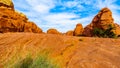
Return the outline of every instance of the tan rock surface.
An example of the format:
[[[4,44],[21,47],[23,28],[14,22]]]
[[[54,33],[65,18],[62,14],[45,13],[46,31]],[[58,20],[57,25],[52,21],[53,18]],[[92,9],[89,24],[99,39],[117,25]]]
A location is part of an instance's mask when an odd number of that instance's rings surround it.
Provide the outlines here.
[[[33,57],[39,53],[44,50],[49,51],[50,55],[48,56],[57,60],[55,61],[60,64],[61,67],[59,68],[120,68],[120,39],[116,39],[102,38],[98,38],[80,37],[64,36],[60,35],[44,34],[26,33],[9,33],[5,34],[0,34],[0,66],[9,62],[10,64],[8,65],[11,65],[15,63],[14,61],[20,60],[19,59],[20,56],[22,58],[31,53]],[[12,62],[9,61],[12,60]],[[2,67],[0,67],[0,68],[4,68]]]
[[[57,35],[62,34],[60,32],[53,28],[51,28],[47,30],[47,34],[59,34]]]
[[[93,27],[97,27],[103,29],[107,29],[109,24],[113,24],[114,22],[113,17],[112,19],[112,14],[111,10],[107,8],[103,8],[94,18],[92,22],[93,23]]]
[[[70,30],[66,32],[65,35],[72,36],[73,36],[74,31]]]
[[[12,1],[13,0],[0,0],[0,7],[5,7],[10,8],[14,10],[14,5]]]
[[[74,36],[78,36],[82,35],[84,29],[83,28],[82,24],[78,23],[80,24],[77,24],[75,29],[74,30]]]
[[[93,36],[93,24],[92,23],[88,25],[84,28],[83,35],[89,37]]]

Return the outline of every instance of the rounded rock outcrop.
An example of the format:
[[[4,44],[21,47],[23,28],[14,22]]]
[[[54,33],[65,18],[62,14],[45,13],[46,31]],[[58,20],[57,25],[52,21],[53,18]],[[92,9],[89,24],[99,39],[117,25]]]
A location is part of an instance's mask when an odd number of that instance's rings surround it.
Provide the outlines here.
[[[84,29],[83,28],[82,24],[78,23],[80,24],[77,24],[75,29],[74,30],[73,34],[74,36],[78,36],[82,35]]]
[[[47,30],[47,34],[56,34],[60,35],[61,33],[57,30],[53,28],[51,28]]]
[[[65,35],[69,36],[73,36],[74,31],[72,30],[70,30],[66,32]]]
[[[101,9],[99,13],[98,11],[98,13],[93,19],[91,23],[84,28],[83,35],[90,37],[95,35],[93,33],[94,28],[98,28],[104,30],[108,29],[108,26],[111,25],[116,29],[113,29],[113,31],[116,35],[120,35],[120,31],[118,30],[120,30],[120,26],[117,25],[119,24],[115,24],[114,21],[113,16],[112,18],[112,13],[110,9],[105,7],[104,9],[103,7],[102,11]]]

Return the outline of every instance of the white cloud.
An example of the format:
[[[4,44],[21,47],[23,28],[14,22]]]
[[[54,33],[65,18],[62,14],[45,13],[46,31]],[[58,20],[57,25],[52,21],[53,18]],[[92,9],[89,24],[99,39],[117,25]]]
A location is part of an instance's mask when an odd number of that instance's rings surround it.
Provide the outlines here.
[[[75,27],[77,23],[82,23],[83,25],[84,26],[88,24],[87,22],[91,22],[92,18],[92,16],[91,16],[84,18],[78,18],[78,16],[74,14],[64,13],[61,13],[57,14],[52,14],[45,17],[44,18],[45,21],[48,22],[47,25],[42,26],[43,28],[46,27],[51,28],[55,28],[62,32],[65,32],[69,30],[73,30]],[[72,18],[76,18],[77,19],[72,19]],[[48,25],[49,25],[49,26],[48,27]]]
[[[78,2],[74,1],[69,1],[65,3],[64,2],[64,6],[71,8],[72,7],[76,7],[78,4]]]
[[[53,0],[25,0],[27,1],[29,5],[31,5],[32,10],[33,10],[40,13],[40,14],[44,14],[49,13],[49,10],[53,8],[54,8],[55,4]]]
[[[117,0],[100,0],[95,4],[97,8],[98,7],[100,9],[105,7],[109,7],[111,9],[116,9],[114,10],[119,9],[117,5],[113,3]]]
[[[120,24],[120,13],[113,13],[114,22]]]
[[[75,18],[76,18],[80,17],[74,14],[66,13],[57,13],[53,14],[50,14],[44,18],[47,20],[54,20],[58,21],[63,20]],[[61,21],[61,23],[62,23],[62,22]]]
[[[39,5],[38,4],[35,8],[34,6],[34,10],[38,12],[43,14],[44,13],[48,13],[49,11],[49,7],[45,5],[41,5],[43,4]]]

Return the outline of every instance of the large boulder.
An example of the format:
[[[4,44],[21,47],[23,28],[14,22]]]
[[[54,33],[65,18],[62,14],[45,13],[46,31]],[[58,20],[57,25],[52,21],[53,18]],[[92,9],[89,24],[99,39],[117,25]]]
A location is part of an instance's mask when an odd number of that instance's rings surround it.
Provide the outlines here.
[[[0,0],[0,7],[5,7],[9,8],[14,9],[14,5],[12,1],[13,0]]]
[[[93,32],[94,28],[98,28],[104,30],[108,29],[108,26],[111,25],[116,29],[113,30],[116,35],[119,35],[120,33],[120,31],[118,31],[120,27],[119,25],[118,27],[118,25],[114,23],[114,19],[113,19],[111,10],[107,8],[104,8],[101,10],[100,11],[93,19],[91,23],[84,28],[83,34],[86,36],[93,36]]]
[[[78,23],[80,24],[77,24],[75,29],[74,30],[73,34],[74,36],[78,36],[82,35],[84,29],[83,28],[82,24]]]
[[[47,34],[56,34],[60,35],[61,33],[57,30],[53,28],[51,28],[47,30]]]
[[[110,9],[106,8],[103,8],[94,18],[92,21],[93,25],[93,28],[98,27],[96,28],[107,29],[109,24],[113,24],[114,22],[112,15],[112,11],[111,13]]]
[[[25,15],[15,11],[11,9],[5,8],[0,7],[0,33],[13,32],[29,32],[38,33],[42,33],[42,31],[37,25],[32,22],[31,23]]]

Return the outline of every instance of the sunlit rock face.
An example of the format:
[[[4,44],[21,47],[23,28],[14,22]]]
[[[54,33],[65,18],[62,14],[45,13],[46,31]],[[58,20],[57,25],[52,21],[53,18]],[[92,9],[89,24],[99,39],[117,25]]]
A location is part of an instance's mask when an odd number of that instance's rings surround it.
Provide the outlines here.
[[[74,34],[73,35],[74,31],[72,30],[70,30],[66,32],[65,35],[69,36],[73,36]]]
[[[61,35],[61,33],[57,30],[53,28],[51,28],[47,30],[47,34],[54,34]]]
[[[95,28],[99,28],[104,30],[108,28],[109,25],[113,25],[112,26],[116,28],[113,30],[116,35],[119,35],[120,33],[120,31],[117,30],[120,30],[120,26],[117,25],[119,24],[114,23],[114,19],[113,19],[111,10],[110,9],[105,7],[106,8],[101,9],[98,13],[93,19],[91,23],[84,28],[83,34],[86,36],[93,36],[93,29]]]
[[[14,10],[14,5],[12,1],[13,0],[0,0],[0,7],[5,7],[10,8]]]
[[[13,32],[29,32],[38,33],[42,33],[42,31],[34,22],[30,22],[26,16],[25,14],[24,16],[24,14],[14,10],[14,8],[13,4],[11,0],[0,0],[0,33]]]
[[[93,27],[97,27],[103,29],[107,29],[109,24],[113,24],[114,23],[114,19],[113,19],[111,10],[107,8],[102,8],[104,9],[100,10],[100,12],[96,15],[92,21],[93,25]]]
[[[74,30],[73,34],[74,36],[78,36],[82,35],[84,29],[83,28],[82,24],[78,23],[76,26],[76,28]]]

